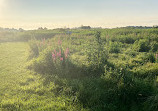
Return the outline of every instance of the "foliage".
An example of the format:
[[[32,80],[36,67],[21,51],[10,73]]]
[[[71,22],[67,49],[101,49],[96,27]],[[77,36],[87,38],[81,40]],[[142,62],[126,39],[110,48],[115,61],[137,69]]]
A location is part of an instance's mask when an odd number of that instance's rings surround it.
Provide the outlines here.
[[[106,49],[107,48],[104,48],[103,42],[101,38],[101,32],[96,32],[95,37],[95,38],[92,43],[89,43],[87,47],[86,54],[87,54],[88,62],[89,66],[91,67],[93,71],[97,71],[99,73],[103,71],[103,68],[104,66],[107,62],[108,57],[108,53]]]
[[[134,73],[136,77],[144,79],[148,78],[146,79],[155,79],[158,74],[158,64],[153,64],[149,63],[147,64],[136,69],[135,69]]]
[[[39,53],[39,48],[36,41],[34,40],[30,40],[29,42],[30,50],[30,54],[29,58],[38,57]]]
[[[0,75],[1,84],[0,91],[0,110],[53,110],[92,111],[135,111],[157,111],[157,93],[158,59],[157,45],[158,37],[158,29],[137,29],[127,28],[105,29],[92,29],[66,29],[44,30],[37,30],[18,32],[0,32],[0,42],[13,42],[11,43],[0,43],[0,60],[1,58],[0,67],[1,70]],[[17,41],[26,41],[30,40],[27,47],[27,43],[22,42],[18,43]],[[72,33],[67,34],[68,31]],[[30,56],[29,60],[26,59]]]
[[[141,40],[137,41],[139,40],[135,41],[134,45],[134,49],[140,52],[148,52],[150,50],[149,41],[144,39]]]
[[[110,42],[109,47],[109,52],[112,53],[119,53],[120,52],[121,44],[118,42]]]
[[[144,110],[147,111],[157,111],[158,109],[158,103],[157,105],[158,99],[158,95],[153,95],[155,96],[150,96],[146,102],[145,101],[144,108],[145,106]]]
[[[123,43],[132,44],[134,43],[136,38],[130,37],[131,36],[127,37],[129,36],[125,36],[118,38],[119,40],[118,41]]]
[[[158,51],[158,44],[155,40],[153,43],[152,41],[151,47],[151,51],[154,52]]]

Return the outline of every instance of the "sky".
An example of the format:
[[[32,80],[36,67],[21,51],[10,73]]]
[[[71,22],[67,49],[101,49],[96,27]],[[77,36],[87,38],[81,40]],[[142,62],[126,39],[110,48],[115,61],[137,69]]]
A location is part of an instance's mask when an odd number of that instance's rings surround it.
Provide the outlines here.
[[[88,25],[92,27],[97,27],[110,28],[126,26],[149,26],[158,25],[158,0],[0,0],[0,27],[11,28],[35,29],[39,27],[46,27],[51,29],[56,28],[74,27],[78,27],[82,25]]]

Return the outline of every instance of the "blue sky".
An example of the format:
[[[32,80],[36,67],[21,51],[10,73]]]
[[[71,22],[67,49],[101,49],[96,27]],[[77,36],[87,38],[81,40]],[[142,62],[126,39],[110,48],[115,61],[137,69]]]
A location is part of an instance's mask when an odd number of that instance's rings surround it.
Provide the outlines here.
[[[12,27],[19,28],[21,27],[25,29],[32,29],[40,27],[56,28],[59,27],[76,27],[82,25],[89,25],[95,27],[117,27],[131,25],[139,25],[148,26],[157,25],[158,23],[158,10],[157,3],[158,5],[158,0],[0,0],[0,27]]]

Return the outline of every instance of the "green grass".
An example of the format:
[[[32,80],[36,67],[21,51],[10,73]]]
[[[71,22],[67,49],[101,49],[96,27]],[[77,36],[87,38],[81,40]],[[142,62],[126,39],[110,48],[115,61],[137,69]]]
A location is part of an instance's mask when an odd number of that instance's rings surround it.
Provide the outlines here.
[[[81,110],[99,111],[157,111],[157,105],[158,85],[157,81],[158,71],[158,66],[156,56],[158,46],[153,44],[158,43],[157,29],[98,29],[101,32],[94,33],[98,30],[73,30],[73,35],[66,35],[59,31],[61,33],[55,34],[52,38],[51,31],[45,32],[38,31],[35,35],[35,38],[27,43],[22,42],[0,43],[0,111],[26,111],[30,110],[45,111],[58,111],[62,110],[67,111],[83,111]],[[68,47],[70,50],[69,60],[67,65],[63,64],[59,65],[57,62],[53,62],[51,52],[58,48],[57,43],[59,39],[62,40],[62,46],[63,50]],[[25,39],[30,40],[32,36],[30,32],[27,31],[23,34],[29,36],[19,36],[21,40]],[[144,44],[144,40],[148,42],[148,44]],[[44,42],[45,44],[39,46],[39,44]],[[2,35],[2,39],[7,38]],[[17,35],[16,41],[19,40]],[[8,42],[12,40],[8,38]],[[150,48],[147,50],[143,49]]]
[[[79,110],[83,110],[81,106],[81,105],[78,104],[76,105],[72,103],[72,98],[63,95],[57,96],[53,93],[53,91],[56,87],[53,82],[51,82],[46,85],[43,84],[44,79],[38,75],[31,71],[24,67],[26,67],[26,66],[28,55],[29,48],[27,43],[22,43],[18,42],[16,43],[1,43],[0,46],[0,110],[5,111],[21,111],[36,110],[40,111],[41,110],[47,110],[45,111],[54,110],[75,110],[73,111]]]
[[[1,85],[0,90],[3,90],[3,93],[4,95],[11,91],[11,90],[16,88],[19,86],[17,86],[18,84],[16,83],[20,83],[22,81],[27,80],[25,79],[29,78],[28,71],[24,69],[24,64],[26,61],[27,57],[27,53],[28,47],[26,43],[1,43],[0,46],[0,71],[1,69],[0,76],[0,83]]]

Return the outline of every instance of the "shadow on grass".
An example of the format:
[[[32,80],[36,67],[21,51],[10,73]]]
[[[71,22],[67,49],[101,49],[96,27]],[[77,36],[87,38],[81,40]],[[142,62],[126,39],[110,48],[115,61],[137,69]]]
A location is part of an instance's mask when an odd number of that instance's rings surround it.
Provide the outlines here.
[[[115,75],[112,79],[105,76],[107,75],[101,76],[101,72],[98,68],[98,71],[96,70],[91,71],[91,69],[86,67],[79,67],[70,62],[69,62],[68,66],[62,70],[58,71],[49,69],[47,70],[48,66],[45,67],[45,71],[43,69],[41,73],[38,69],[38,73],[40,73],[44,79],[43,84],[44,86],[48,86],[50,83],[54,83],[55,87],[50,91],[57,96],[59,96],[66,95],[73,98],[71,102],[75,104],[82,104],[84,108],[87,108],[93,111],[104,111],[102,110],[111,111],[117,111],[115,110],[124,111],[137,111],[142,110],[144,102],[148,99],[147,98],[153,94],[155,90],[152,83],[146,82],[146,81],[142,79],[133,78],[132,76],[126,77],[128,78],[122,77],[118,79]],[[129,75],[134,74],[126,69],[125,69],[123,73]],[[127,78],[131,80],[130,82],[126,81]],[[120,72],[115,72],[117,77],[117,75]],[[109,62],[109,65],[114,66],[110,64]]]

